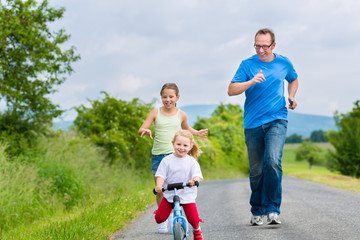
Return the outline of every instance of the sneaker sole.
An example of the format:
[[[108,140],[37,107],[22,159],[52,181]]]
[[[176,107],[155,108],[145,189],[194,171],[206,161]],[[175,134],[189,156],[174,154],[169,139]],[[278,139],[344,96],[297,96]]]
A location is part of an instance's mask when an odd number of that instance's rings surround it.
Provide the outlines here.
[[[254,222],[250,222],[251,226],[259,226],[263,225],[263,222],[258,223]]]
[[[278,225],[282,223],[280,221],[272,220],[268,222],[268,225]]]

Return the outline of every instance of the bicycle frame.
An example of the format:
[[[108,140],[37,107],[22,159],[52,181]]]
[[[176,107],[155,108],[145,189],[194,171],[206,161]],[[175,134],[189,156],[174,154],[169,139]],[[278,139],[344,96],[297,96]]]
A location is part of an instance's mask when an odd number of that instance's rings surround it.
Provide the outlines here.
[[[174,205],[173,211],[174,210],[173,224],[171,226],[171,231],[174,238],[175,239],[174,231],[174,227],[176,223],[177,222],[181,222],[184,228],[186,236],[185,239],[187,239],[189,231],[188,222],[186,218],[180,205],[180,199],[178,195],[177,194],[177,190],[178,189],[174,188],[174,195],[173,199]]]

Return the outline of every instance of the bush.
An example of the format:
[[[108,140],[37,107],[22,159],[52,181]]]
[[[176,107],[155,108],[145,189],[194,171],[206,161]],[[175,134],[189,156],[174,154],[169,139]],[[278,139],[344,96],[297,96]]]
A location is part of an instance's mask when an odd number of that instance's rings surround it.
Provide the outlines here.
[[[322,154],[323,150],[318,146],[309,141],[306,141],[302,143],[302,145],[295,150],[296,155],[296,159],[297,161],[301,161],[303,160],[308,161],[309,165],[309,168],[316,164],[325,163],[325,159]]]
[[[286,136],[285,143],[302,143],[303,141],[302,136],[297,134],[293,134],[291,135],[287,137]]]
[[[111,164],[117,161],[121,162],[137,169],[147,169],[149,160],[151,156],[152,141],[147,138],[140,138],[138,135],[138,130],[152,108],[152,104],[144,104],[136,98],[129,102],[110,97],[107,93],[103,92],[105,94],[105,98],[101,100],[90,101],[91,107],[88,108],[83,105],[76,108],[78,115],[74,122],[75,129],[88,138],[97,145],[106,149]]]
[[[208,138],[198,140],[202,153],[199,158],[199,162],[202,167],[209,167],[207,168],[217,167],[237,169],[242,171],[248,173],[249,169],[248,165],[246,149],[244,137],[243,122],[243,111],[239,105],[227,104],[229,105],[220,104],[210,118],[201,118],[195,123],[194,128],[199,129],[203,129],[208,128]]]
[[[310,140],[313,142],[328,142],[328,141],[325,136],[325,133],[321,130],[316,130],[312,132],[310,136]]]
[[[331,152],[332,159],[331,164],[332,169],[340,171],[342,174],[360,178],[360,102],[359,100],[355,102],[354,107],[351,112],[344,114],[335,113],[335,121],[337,126],[339,130],[337,131],[332,130],[327,133],[326,136],[329,140],[329,142],[335,147],[335,152]]]

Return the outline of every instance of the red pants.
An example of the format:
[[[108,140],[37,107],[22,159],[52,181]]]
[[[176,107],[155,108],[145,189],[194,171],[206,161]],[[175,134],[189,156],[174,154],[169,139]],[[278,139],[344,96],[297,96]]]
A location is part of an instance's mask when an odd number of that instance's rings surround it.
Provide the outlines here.
[[[202,221],[199,217],[196,205],[195,203],[190,203],[188,204],[182,204],[183,209],[185,213],[186,217],[188,221],[194,229],[198,229],[199,227],[199,222],[203,222]],[[158,224],[165,222],[168,218],[173,208],[173,205],[166,200],[166,198],[162,198],[162,200],[158,208],[155,212],[155,219]]]

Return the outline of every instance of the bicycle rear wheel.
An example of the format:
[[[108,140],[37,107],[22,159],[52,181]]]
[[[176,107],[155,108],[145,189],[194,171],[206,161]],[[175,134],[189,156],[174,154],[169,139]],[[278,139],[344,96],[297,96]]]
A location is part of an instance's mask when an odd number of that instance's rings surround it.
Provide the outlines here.
[[[174,239],[177,240],[182,240],[186,238],[186,235],[184,227],[181,222],[176,222],[174,226]]]

